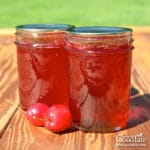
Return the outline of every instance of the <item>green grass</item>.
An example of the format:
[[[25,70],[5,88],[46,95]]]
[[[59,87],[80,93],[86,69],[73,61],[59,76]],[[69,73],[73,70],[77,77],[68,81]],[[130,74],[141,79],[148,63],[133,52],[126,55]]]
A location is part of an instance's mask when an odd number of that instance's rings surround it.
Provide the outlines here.
[[[150,25],[150,0],[74,0],[76,1],[70,0],[0,0],[0,27],[4,28],[11,27],[22,24],[37,23],[63,23],[74,24],[78,26],[87,25],[95,25],[130,26],[146,26]]]

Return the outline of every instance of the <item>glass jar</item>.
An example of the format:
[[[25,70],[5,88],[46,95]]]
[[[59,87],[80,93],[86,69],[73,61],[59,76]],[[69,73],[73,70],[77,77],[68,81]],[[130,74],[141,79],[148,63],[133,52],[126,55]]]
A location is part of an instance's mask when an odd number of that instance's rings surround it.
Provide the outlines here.
[[[30,24],[28,25],[22,25],[16,27],[16,36],[17,54],[18,66],[19,80],[19,84],[20,104],[23,109],[27,109],[31,105],[38,102],[45,103],[49,105],[55,104],[59,103],[60,104],[68,105],[69,99],[69,92],[68,94],[69,87],[67,71],[68,57],[68,53],[65,49],[66,38],[67,30],[74,27],[70,25],[60,24]]]
[[[69,33],[67,37],[67,41],[66,46],[69,52],[69,60],[70,92],[70,106],[73,116],[73,125],[77,128],[84,131],[95,132],[110,132],[119,130],[125,127],[128,119],[129,111],[130,87],[130,78],[131,66],[132,48],[133,50],[132,41],[132,30],[128,28],[114,27],[101,27],[80,27],[72,29]]]

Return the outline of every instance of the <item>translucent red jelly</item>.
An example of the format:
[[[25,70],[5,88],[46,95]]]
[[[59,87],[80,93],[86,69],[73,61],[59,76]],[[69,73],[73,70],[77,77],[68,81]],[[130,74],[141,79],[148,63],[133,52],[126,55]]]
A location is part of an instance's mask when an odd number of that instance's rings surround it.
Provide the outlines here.
[[[68,106],[69,102],[69,92],[68,69],[68,53],[65,49],[66,37],[66,30],[72,27],[68,25],[52,24],[35,24],[33,25],[25,25],[17,27],[16,38],[18,64],[19,80],[19,84],[20,104],[23,109],[27,109],[31,105],[38,102],[45,103],[49,106],[53,104],[62,104]]]
[[[93,132],[101,131],[103,132],[120,130],[125,127],[128,117],[129,104],[130,92],[130,79],[132,44],[131,46],[131,41],[125,40],[124,41],[124,37],[120,37],[116,35],[110,36],[95,37],[95,42],[92,40],[94,37],[90,37],[92,42],[89,42],[87,37],[82,37],[85,35],[78,35],[77,37],[70,35],[68,40],[67,47],[69,51],[69,58],[70,80],[70,105],[73,116],[73,122],[74,126],[82,130],[87,131],[95,131]],[[109,42],[104,42],[109,39]],[[119,39],[118,44],[116,44]]]
[[[17,51],[19,64],[18,63],[19,73],[19,82],[20,99],[21,107],[26,108],[30,105],[36,102],[40,102],[45,103],[49,105],[60,103],[61,104],[68,105],[69,96],[68,93],[68,80],[67,71],[68,55],[64,47],[57,47],[59,48],[51,47],[33,47],[26,45],[18,45]]]

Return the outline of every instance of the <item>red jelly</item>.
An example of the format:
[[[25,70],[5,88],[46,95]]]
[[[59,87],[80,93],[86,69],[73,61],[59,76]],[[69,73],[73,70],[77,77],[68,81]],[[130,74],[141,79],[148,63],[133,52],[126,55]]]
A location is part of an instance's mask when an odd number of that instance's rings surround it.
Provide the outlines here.
[[[23,109],[27,109],[31,105],[38,102],[45,103],[49,105],[56,104],[61,104],[68,105],[69,99],[69,87],[67,71],[68,59],[68,54],[64,47],[66,42],[66,31],[73,27],[69,25],[53,24],[35,24],[33,25],[25,25],[17,27],[16,37],[17,51],[18,64],[19,80],[19,84],[20,104]]]
[[[116,131],[121,129],[125,127],[127,122],[129,110],[130,86],[130,78],[132,47],[132,30],[127,28],[111,27],[79,27],[71,30],[68,36],[67,44],[67,48],[69,52],[70,93],[70,105],[73,116],[73,125],[79,129],[86,131],[97,132],[107,132]]]

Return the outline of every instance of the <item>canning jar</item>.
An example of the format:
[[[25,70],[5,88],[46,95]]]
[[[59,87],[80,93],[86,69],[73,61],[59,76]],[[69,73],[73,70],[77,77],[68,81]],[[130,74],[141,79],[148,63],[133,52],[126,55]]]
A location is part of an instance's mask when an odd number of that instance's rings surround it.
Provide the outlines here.
[[[68,94],[69,87],[67,71],[68,57],[68,53],[65,49],[66,39],[67,30],[73,28],[73,25],[59,24],[30,24],[26,25],[16,26],[16,36],[17,54],[18,66],[19,80],[19,84],[20,104],[23,109],[27,109],[31,105],[38,102],[45,103],[49,105],[55,104],[59,103],[60,104],[68,105],[69,97],[69,92]]]
[[[69,52],[69,66],[70,88],[70,106],[73,116],[73,125],[79,129],[84,131],[95,132],[110,132],[119,130],[125,127],[128,119],[129,111],[130,87],[130,74],[131,70],[132,48],[133,50],[132,41],[132,29],[119,27],[107,27],[94,26],[90,27],[80,27],[72,29],[69,33],[67,37],[67,41],[66,46]]]

